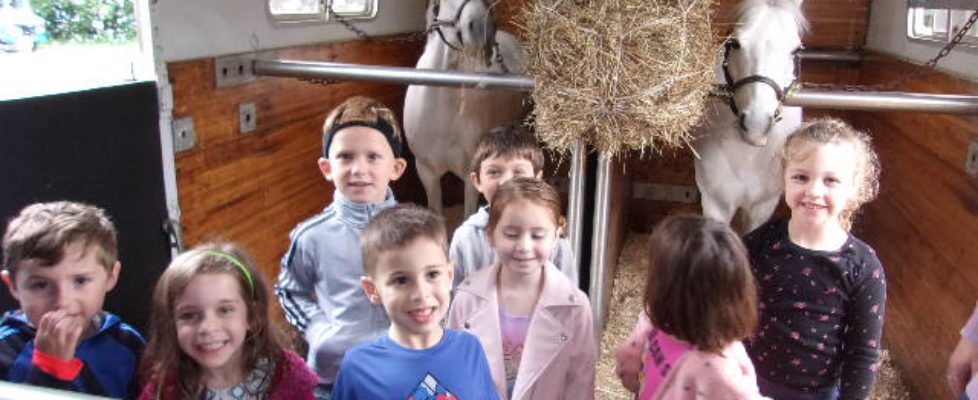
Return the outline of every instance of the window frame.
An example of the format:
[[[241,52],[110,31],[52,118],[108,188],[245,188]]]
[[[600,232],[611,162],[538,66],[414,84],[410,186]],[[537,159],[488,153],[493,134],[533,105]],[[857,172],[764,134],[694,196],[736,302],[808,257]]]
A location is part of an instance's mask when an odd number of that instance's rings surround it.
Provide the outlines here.
[[[911,41],[933,45],[942,46],[950,42],[955,32],[952,25],[957,21],[956,16],[963,15],[964,20],[960,20],[962,24],[973,13],[978,9],[978,0],[907,0],[907,14],[906,37]],[[918,32],[917,29],[927,25],[919,23],[918,12],[936,11],[945,13],[944,20],[944,30],[933,29],[932,33]],[[978,51],[978,22],[972,28],[969,34],[958,44],[961,48],[974,52]]]
[[[304,25],[330,23],[339,20],[370,20],[377,17],[379,6],[379,0],[364,0],[368,6],[368,11],[364,13],[335,13],[335,18],[331,18],[330,14],[327,10],[335,0],[320,0],[316,2],[318,6],[316,12],[302,13],[285,13],[277,14],[273,12],[272,0],[265,0],[266,12],[270,20],[274,21],[276,25],[286,25],[290,26],[299,24]]]

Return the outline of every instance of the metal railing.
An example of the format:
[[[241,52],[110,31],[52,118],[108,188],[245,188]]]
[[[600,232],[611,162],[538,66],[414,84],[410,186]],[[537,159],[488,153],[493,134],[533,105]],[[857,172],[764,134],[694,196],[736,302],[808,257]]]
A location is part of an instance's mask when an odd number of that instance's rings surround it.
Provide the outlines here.
[[[348,81],[349,80],[404,84],[529,91],[536,85],[532,77],[495,74],[475,74],[450,71],[426,70],[404,67],[375,66],[329,62],[318,62],[279,60],[254,60],[253,67],[255,75],[302,78],[307,79]],[[892,92],[871,92],[835,91],[804,88],[786,97],[784,105],[838,109],[875,111],[906,111],[932,113],[978,114],[978,96],[968,95],[950,95]]]

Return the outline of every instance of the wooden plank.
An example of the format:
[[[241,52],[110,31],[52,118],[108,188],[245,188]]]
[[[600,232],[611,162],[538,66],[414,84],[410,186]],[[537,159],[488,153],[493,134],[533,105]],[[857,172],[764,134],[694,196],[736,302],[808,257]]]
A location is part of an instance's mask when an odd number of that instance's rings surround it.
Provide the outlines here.
[[[885,336],[895,363],[902,369],[916,398],[950,398],[943,377],[947,357],[958,339],[958,331],[971,311],[978,292],[978,271],[973,267],[978,251],[974,244],[978,234],[978,181],[963,171],[968,144],[978,137],[978,117],[940,114],[850,112],[850,122],[858,128],[872,132],[882,163],[881,193],[878,200],[868,205],[857,223],[858,234],[877,249],[888,275],[888,306]],[[904,83],[892,90],[933,93],[978,94],[978,84],[937,72],[930,72],[920,79]],[[873,84],[889,82],[915,69],[913,65],[875,53],[864,62],[860,75],[860,83]],[[927,338],[928,346],[920,346],[920,338]]]

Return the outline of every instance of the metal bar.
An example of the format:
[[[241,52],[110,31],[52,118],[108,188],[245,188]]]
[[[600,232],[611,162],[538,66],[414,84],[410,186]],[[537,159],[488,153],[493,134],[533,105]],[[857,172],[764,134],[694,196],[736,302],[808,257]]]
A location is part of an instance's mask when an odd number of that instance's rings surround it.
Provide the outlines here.
[[[405,84],[417,84],[488,89],[501,89],[527,91],[534,89],[535,81],[532,77],[523,76],[488,74],[478,74],[396,67],[372,66],[340,63],[273,60],[254,60],[253,67],[256,75],[348,80],[358,80]],[[867,92],[803,89],[785,99],[785,105],[850,110],[879,111],[907,111],[931,113],[978,114],[978,96],[929,94],[894,92]]]
[[[568,235],[574,255],[574,264],[578,272],[582,270],[581,260],[583,236],[583,217],[585,188],[586,168],[586,158],[587,154],[586,147],[582,140],[576,140],[573,145],[569,171],[569,181],[568,208],[567,212],[568,218]],[[577,286],[581,282],[575,282]]]
[[[611,179],[611,157],[603,153],[598,155],[598,164],[596,174],[594,222],[592,232],[591,247],[590,284],[588,295],[590,299],[594,321],[595,332],[602,332],[606,314],[605,305],[606,294],[605,289],[605,271],[607,266],[606,262],[609,232]]]
[[[283,60],[253,60],[253,70],[256,75],[322,79],[354,80],[404,84],[447,86],[484,89],[502,89],[528,91],[533,89],[535,82],[532,77],[495,74],[477,74],[436,70],[424,70],[402,67],[375,66],[328,62],[314,62]]]
[[[875,92],[835,91],[803,89],[788,97],[784,100],[784,105],[845,110],[886,111],[905,111],[929,113],[967,114],[978,114],[978,96],[928,94],[899,92]]]
[[[801,59],[807,61],[833,61],[857,63],[863,61],[863,53],[852,51],[835,51],[813,50],[804,50],[798,53]]]

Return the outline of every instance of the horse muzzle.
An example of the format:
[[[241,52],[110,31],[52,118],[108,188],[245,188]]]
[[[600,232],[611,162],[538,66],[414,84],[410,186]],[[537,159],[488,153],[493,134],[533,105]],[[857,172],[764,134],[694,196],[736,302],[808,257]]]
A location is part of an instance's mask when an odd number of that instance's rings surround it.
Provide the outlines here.
[[[749,117],[746,113],[741,113],[738,118],[739,122],[739,131],[742,139],[747,143],[753,146],[760,147],[766,146],[768,139],[773,128],[775,121],[773,116],[754,118]]]

